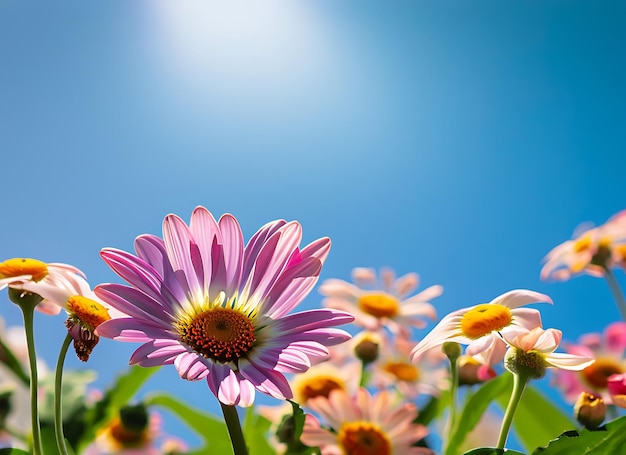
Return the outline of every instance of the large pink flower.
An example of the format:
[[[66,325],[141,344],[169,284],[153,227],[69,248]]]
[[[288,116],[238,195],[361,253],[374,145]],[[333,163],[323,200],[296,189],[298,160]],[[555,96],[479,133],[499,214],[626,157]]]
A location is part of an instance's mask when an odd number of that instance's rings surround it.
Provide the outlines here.
[[[613,375],[626,373],[626,361],[624,357],[626,353],[626,322],[615,322],[608,325],[602,333],[589,333],[580,337],[577,344],[565,344],[565,348],[568,353],[594,358],[594,363],[580,371],[556,371],[553,383],[564,393],[566,400],[573,403],[583,391],[592,393],[601,396],[605,402],[612,403],[612,398],[607,388],[609,378]]]
[[[378,281],[375,271],[369,268],[355,268],[352,273],[354,284],[338,279],[329,279],[323,282],[319,292],[325,296],[324,305],[328,307],[347,311],[355,315],[355,324],[370,330],[377,330],[385,326],[395,334],[401,333],[406,336],[410,335],[411,327],[421,328],[425,326],[424,318],[432,319],[436,318],[436,311],[428,301],[441,295],[443,291],[442,286],[438,285],[431,286],[414,295],[409,296],[417,287],[419,283],[419,276],[415,273],[410,273],[396,279],[395,272],[387,268],[383,268]]]
[[[520,328],[531,329],[541,325],[540,313],[536,309],[518,308],[521,306],[538,302],[553,303],[549,296],[534,291],[521,289],[510,291],[495,298],[491,302],[457,310],[445,316],[412,350],[413,361],[417,362],[429,349],[440,346],[447,341],[468,345],[467,354],[472,355],[481,354],[486,363],[492,365],[500,361],[503,357],[506,349],[506,345],[500,335],[504,335],[509,332],[517,332]]]
[[[612,216],[604,225],[591,228],[578,228],[573,239],[567,241],[553,248],[544,259],[545,264],[541,271],[541,279],[568,280],[571,276],[583,273],[593,276],[600,277],[604,275],[606,268],[626,265],[626,209]]]
[[[174,363],[181,378],[189,380],[206,379],[211,390],[223,404],[249,406],[254,402],[255,389],[280,399],[291,398],[292,392],[283,373],[306,372],[314,359],[328,355],[326,347],[349,339],[349,334],[332,326],[351,322],[355,318],[344,312],[325,309],[286,314],[301,302],[315,284],[330,247],[330,239],[322,238],[300,250],[301,226],[296,222],[274,221],[263,226],[244,247],[243,237],[239,224],[233,216],[226,214],[217,222],[206,208],[196,207],[188,227],[177,215],[168,215],[163,222],[163,239],[153,235],[140,235],[135,242],[136,255],[113,249],[104,249],[101,254],[108,265],[131,285],[103,284],[95,289],[96,295],[130,317],[114,318],[100,325],[97,330],[98,335],[122,341],[145,343],[131,356],[130,363],[147,367]]]
[[[309,400],[308,406],[328,423],[329,428],[321,425],[318,418],[307,414],[301,439],[303,443],[312,447],[319,447],[323,455],[361,454],[384,455],[433,455],[432,450],[421,447],[414,447],[413,444],[422,439],[429,433],[423,425],[412,423],[419,413],[413,403],[395,405],[387,392],[383,391],[372,397],[366,389],[360,389],[355,396],[349,396],[344,390],[333,390],[328,398],[320,397]]]

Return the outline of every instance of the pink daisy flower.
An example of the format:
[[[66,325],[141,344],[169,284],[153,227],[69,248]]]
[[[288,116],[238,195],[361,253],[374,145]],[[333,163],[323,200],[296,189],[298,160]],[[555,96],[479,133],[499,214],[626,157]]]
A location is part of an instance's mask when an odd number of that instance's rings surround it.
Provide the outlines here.
[[[135,242],[136,255],[114,249],[104,249],[101,254],[106,263],[131,286],[104,283],[94,290],[101,299],[130,316],[106,321],[96,329],[99,335],[121,341],[143,343],[131,357],[130,363],[148,367],[173,363],[182,379],[191,380],[206,379],[210,389],[223,404],[245,406],[252,405],[256,390],[280,399],[292,398],[291,389],[283,373],[306,372],[313,359],[329,355],[326,347],[348,340],[351,335],[333,326],[352,322],[353,317],[345,312],[323,309],[286,314],[301,302],[315,284],[330,247],[330,239],[322,238],[300,250],[301,226],[296,222],[274,221],[263,226],[244,247],[243,237],[239,224],[232,215],[226,214],[217,222],[208,210],[198,206],[192,214],[189,226],[176,215],[168,215],[163,222],[163,239],[153,235],[140,235]]]
[[[360,389],[352,398],[345,391],[337,390],[331,392],[329,398],[319,397],[309,401],[309,407],[321,417],[328,425],[323,427],[315,416],[307,414],[301,440],[306,445],[320,448],[322,455],[340,455],[347,454],[370,455],[433,455],[432,450],[421,447],[413,447],[414,443],[426,437],[428,430],[422,425],[412,423],[419,413],[413,403],[394,405],[388,393],[384,391],[372,397],[366,389]]]
[[[590,229],[588,224],[584,224],[575,231],[574,238],[557,246],[550,251],[544,259],[545,264],[541,271],[541,279],[567,280],[573,276],[583,273],[597,277],[602,277],[605,273],[605,268],[612,268],[618,265],[623,267],[626,263],[626,209],[614,215],[604,224]]]
[[[574,372],[568,371],[556,371],[553,383],[563,392],[566,400],[573,403],[583,391],[598,395],[607,403],[612,403],[612,398],[608,388],[610,376],[626,373],[626,361],[623,357],[626,353],[626,322],[616,322],[608,325],[602,333],[591,333],[580,336],[578,344],[568,344],[564,347],[568,353],[594,358],[595,362],[582,370]]]
[[[67,280],[72,280],[76,274],[85,276],[80,270],[70,265],[61,263],[46,263],[36,259],[26,258],[13,258],[0,262],[0,290],[7,287],[20,290],[24,290],[25,285],[34,283],[53,286],[57,286],[63,283]],[[44,300],[37,305],[36,309],[44,313],[52,315],[58,314],[62,308],[44,298]]]
[[[355,268],[352,273],[354,284],[338,279],[325,280],[320,287],[319,292],[326,297],[323,302],[326,307],[344,310],[355,315],[355,324],[369,330],[378,330],[386,326],[394,335],[401,332],[408,336],[412,327],[421,328],[425,326],[424,318],[435,319],[436,313],[434,308],[428,301],[441,295],[443,291],[442,286],[438,285],[431,286],[415,295],[408,297],[417,287],[419,283],[419,276],[415,273],[410,273],[396,279],[394,271],[386,268],[382,269],[379,281],[374,270],[369,268]]]
[[[561,369],[579,371],[593,364],[595,360],[591,357],[565,353],[555,353],[562,339],[562,331],[550,328],[545,330],[540,327],[536,327],[531,330],[523,331],[514,334],[509,332],[503,336],[509,346],[509,350],[506,355],[507,369],[509,366],[510,354],[516,354],[513,356],[518,357],[520,353],[530,354],[534,357],[539,357],[543,362],[543,367],[552,367]],[[526,356],[523,364],[526,368],[529,364],[528,359],[531,357]]]
[[[506,350],[506,343],[500,338],[509,332],[516,333],[520,328],[529,329],[541,326],[541,319],[538,310],[518,307],[533,303],[542,302],[553,303],[549,296],[534,291],[521,289],[510,291],[494,298],[491,302],[457,310],[445,316],[413,349],[411,354],[414,362],[418,361],[425,352],[448,341],[468,345],[466,353],[472,356],[480,354],[487,364],[492,365],[501,361]]]

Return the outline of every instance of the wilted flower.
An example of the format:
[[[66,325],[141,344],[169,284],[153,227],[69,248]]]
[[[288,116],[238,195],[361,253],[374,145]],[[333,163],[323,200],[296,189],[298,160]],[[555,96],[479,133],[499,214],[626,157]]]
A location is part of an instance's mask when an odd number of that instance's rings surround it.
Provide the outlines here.
[[[283,373],[304,372],[311,366],[311,360],[329,355],[326,347],[350,339],[349,334],[333,327],[350,322],[355,318],[345,312],[323,309],[287,314],[305,297],[315,284],[330,247],[330,239],[322,238],[300,250],[301,226],[296,222],[274,221],[263,226],[244,248],[242,232],[236,219],[227,213],[217,222],[206,208],[198,207],[193,212],[189,227],[177,215],[168,215],[163,222],[163,239],[153,235],[142,235],[135,240],[136,256],[120,250],[104,249],[101,254],[109,266],[132,286],[105,283],[94,290],[100,298],[130,317],[110,319],[98,327],[96,334],[121,341],[145,343],[131,356],[130,363],[147,367],[174,363],[181,378],[189,380],[206,379],[211,390],[223,404],[249,406],[254,402],[255,389],[280,399],[291,398],[291,389]]]
[[[309,407],[321,417],[328,426],[322,426],[319,420],[312,415],[307,415],[301,441],[308,446],[320,448],[322,455],[361,454],[389,455],[394,454],[419,455],[433,455],[432,450],[421,447],[414,447],[413,444],[422,439],[428,434],[428,430],[423,426],[412,422],[417,416],[417,409],[412,402],[394,406],[389,395],[384,390],[372,398],[367,390],[361,388],[353,398],[341,390],[333,391],[328,398],[319,397],[309,401]]]
[[[374,269],[366,268],[355,268],[352,273],[354,284],[338,279],[329,279],[324,281],[320,287],[319,292],[326,297],[322,303],[328,307],[347,311],[355,315],[355,324],[370,330],[377,330],[385,326],[395,334],[402,332],[405,336],[409,336],[411,327],[421,328],[425,326],[424,318],[432,319],[436,318],[436,311],[429,301],[441,295],[443,291],[442,286],[438,285],[431,286],[412,296],[408,297],[417,287],[419,283],[419,276],[413,272],[396,279],[395,274],[391,269],[382,269],[379,283]]]
[[[466,353],[470,355],[482,354],[488,364],[495,364],[503,358],[506,346],[501,337],[510,332],[522,328],[530,329],[541,326],[540,313],[536,309],[518,308],[521,306],[538,302],[545,302],[552,303],[551,297],[531,290],[513,290],[494,298],[491,302],[457,310],[445,316],[412,350],[413,361],[417,362],[425,352],[448,341],[468,345]]]
[[[553,248],[544,259],[545,264],[541,271],[541,279],[547,279],[566,280],[575,275],[583,273],[598,277],[603,276],[607,268],[612,268],[618,265],[623,266],[626,262],[626,209],[614,215],[604,224],[597,227],[585,229],[577,229],[575,237]]]

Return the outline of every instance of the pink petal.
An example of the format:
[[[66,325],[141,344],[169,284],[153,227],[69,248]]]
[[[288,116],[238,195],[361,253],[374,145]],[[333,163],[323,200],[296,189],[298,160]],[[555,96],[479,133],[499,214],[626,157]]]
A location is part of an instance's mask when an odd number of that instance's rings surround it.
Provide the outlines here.
[[[495,304],[500,304],[512,309],[515,308],[533,303],[543,302],[552,304],[553,302],[549,296],[534,291],[522,289],[517,289],[505,293],[493,299],[490,303]]]

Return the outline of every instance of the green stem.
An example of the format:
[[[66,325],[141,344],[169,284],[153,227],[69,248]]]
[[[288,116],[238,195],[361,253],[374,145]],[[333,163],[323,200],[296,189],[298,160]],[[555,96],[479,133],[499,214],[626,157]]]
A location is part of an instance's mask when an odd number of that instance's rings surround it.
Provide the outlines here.
[[[530,375],[527,373],[514,373],[513,387],[510,399],[503,419],[497,446],[498,449],[504,449],[506,442],[516,409],[522,396],[526,385],[530,379]]]
[[[26,303],[19,305],[22,311],[24,322],[29,359],[30,373],[30,390],[31,412],[31,419],[33,442],[33,451],[34,455],[43,455],[41,442],[40,425],[38,411],[38,384],[37,361],[34,340],[34,310],[37,304]]]
[[[447,445],[451,441],[456,430],[457,403],[458,385],[458,357],[451,356],[449,357],[450,363],[450,377],[451,381],[450,388],[450,407],[448,419],[447,437],[444,445],[446,446],[443,453],[447,453],[448,449]]]
[[[232,405],[226,405],[220,402],[221,407],[228,430],[234,453],[234,455],[248,455],[248,451],[242,431],[239,418],[236,407]]]
[[[58,450],[61,455],[68,455],[68,452],[65,441],[63,428],[62,405],[62,380],[63,368],[67,352],[70,345],[73,340],[72,336],[68,333],[62,345],[58,358],[55,376],[54,416],[55,436]]]
[[[365,362],[361,362],[361,375],[359,383],[360,387],[365,387],[367,386],[368,378],[366,367],[367,366]]]
[[[615,300],[619,311],[622,318],[622,320],[626,321],[626,301],[614,274],[612,272],[609,267],[604,268],[605,273],[604,275],[611,292]]]

